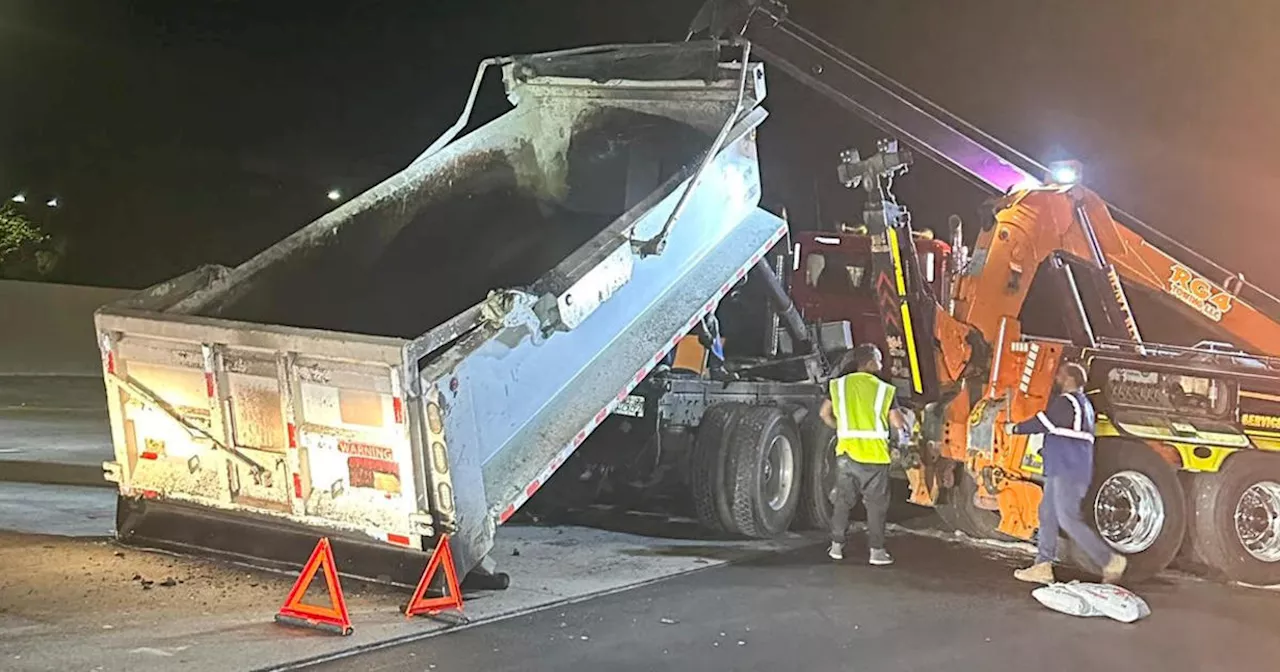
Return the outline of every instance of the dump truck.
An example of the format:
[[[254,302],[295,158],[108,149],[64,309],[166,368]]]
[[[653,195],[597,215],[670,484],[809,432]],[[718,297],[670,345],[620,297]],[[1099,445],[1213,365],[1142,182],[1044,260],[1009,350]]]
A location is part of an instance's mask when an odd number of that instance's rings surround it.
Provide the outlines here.
[[[761,208],[755,132],[766,117],[764,67],[750,59],[748,46],[736,60],[722,57],[720,42],[604,46],[485,60],[456,124],[404,169],[235,267],[205,266],[96,312],[115,458],[104,465],[108,479],[118,484],[117,533],[127,543],[228,556],[266,565],[297,566],[320,536],[329,536],[347,574],[412,585],[437,539],[448,534],[459,571],[503,587],[507,580],[488,556],[496,532],[655,370],[671,371],[672,351],[703,327],[723,297],[750,276],[766,284],[778,318],[801,347],[778,369],[800,373],[712,380],[674,376],[646,398],[703,445],[697,457],[678,457],[682,483],[710,526],[749,536],[776,536],[789,526],[798,506],[803,454],[797,432],[820,399],[827,354],[849,345],[848,326],[822,329],[802,324],[764,257],[788,235],[785,220]],[[499,70],[512,109],[465,134],[476,95],[490,70]]]
[[[1128,579],[1151,576],[1181,553],[1239,582],[1280,584],[1280,368],[1280,298],[1108,203],[1085,185],[1083,166],[1072,162],[1046,166],[1010,147],[791,19],[786,3],[775,0],[710,0],[695,19],[688,36],[751,43],[754,54],[890,136],[865,159],[852,150],[841,153],[835,177],[866,194],[863,236],[826,235],[795,253],[793,287],[811,286],[801,304],[809,314],[832,318],[877,312],[887,368],[905,407],[920,411],[919,439],[901,463],[914,503],[935,506],[946,523],[973,536],[1030,539],[1037,532],[1042,470],[1038,437],[1008,437],[996,429],[1005,421],[1024,419],[1043,409],[1051,394],[1053,372],[1062,361],[1081,361],[1091,374],[1087,391],[1099,413],[1094,483],[1087,497],[1087,519],[1113,548],[1129,556]],[[928,254],[941,251],[921,248],[907,210],[891,195],[892,180],[908,170],[916,154],[935,162],[991,196],[971,251],[954,255],[948,295],[937,294]],[[1155,342],[1140,329],[1128,296],[1134,290],[1178,312],[1214,339],[1174,346]],[[1057,334],[1035,333],[1026,313],[1036,277],[1045,279]],[[825,257],[840,249],[845,261],[810,274],[814,254]],[[822,512],[824,489],[815,486],[801,506]],[[855,287],[841,284],[855,272],[869,279]],[[809,464],[820,479],[829,472],[815,456]]]

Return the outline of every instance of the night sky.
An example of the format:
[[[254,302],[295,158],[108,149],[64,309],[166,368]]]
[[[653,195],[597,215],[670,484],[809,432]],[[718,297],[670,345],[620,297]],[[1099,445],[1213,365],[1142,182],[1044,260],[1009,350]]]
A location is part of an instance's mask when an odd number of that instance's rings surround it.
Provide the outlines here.
[[[331,187],[351,196],[399,169],[455,120],[478,60],[486,56],[609,42],[680,40],[699,0],[316,1],[0,0],[0,195],[23,191],[39,201],[56,194],[63,204],[47,222],[71,241],[56,281],[142,287],[207,262],[236,264],[327,210]],[[792,17],[1011,144],[1042,160],[1073,157],[1085,162],[1087,180],[1098,192],[1162,230],[1275,291],[1280,284],[1272,239],[1280,216],[1280,49],[1280,4],[1245,0],[998,1],[994,0],[795,0]],[[869,148],[877,136],[870,128],[774,71],[769,79],[771,119],[762,131],[767,200],[790,208],[795,225],[813,226],[816,192],[825,222],[852,218],[855,201],[835,184],[834,158],[847,145]],[[937,168],[921,165],[899,184],[898,194],[923,226],[940,226],[951,211],[973,220],[981,196]],[[493,80],[481,117],[503,110],[500,85]]]

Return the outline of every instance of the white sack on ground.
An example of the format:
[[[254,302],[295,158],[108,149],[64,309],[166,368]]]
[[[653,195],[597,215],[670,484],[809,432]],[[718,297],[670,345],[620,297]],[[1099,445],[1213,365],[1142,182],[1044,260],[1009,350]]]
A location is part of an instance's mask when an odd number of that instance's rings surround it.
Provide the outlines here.
[[[1031,595],[1044,606],[1059,612],[1082,617],[1105,616],[1124,623],[1131,623],[1150,615],[1150,608],[1142,598],[1122,587],[1113,585],[1073,581],[1069,583],[1056,583],[1033,590]]]

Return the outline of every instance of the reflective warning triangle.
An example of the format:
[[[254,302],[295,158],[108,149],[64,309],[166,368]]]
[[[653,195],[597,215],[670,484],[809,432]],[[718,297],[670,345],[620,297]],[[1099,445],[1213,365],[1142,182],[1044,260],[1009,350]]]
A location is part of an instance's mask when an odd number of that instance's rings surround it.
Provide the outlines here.
[[[349,636],[353,630],[335,567],[335,562],[329,540],[321,537],[275,619],[278,623],[315,628]],[[305,604],[302,600],[316,573],[322,569],[331,604],[327,607]]]
[[[461,611],[463,603],[453,558],[447,535],[442,535],[439,540],[416,589],[405,611],[406,617],[425,614],[432,617],[447,609],[453,609]],[[443,566],[445,578],[444,595],[437,597],[426,598],[426,594],[436,573]]]

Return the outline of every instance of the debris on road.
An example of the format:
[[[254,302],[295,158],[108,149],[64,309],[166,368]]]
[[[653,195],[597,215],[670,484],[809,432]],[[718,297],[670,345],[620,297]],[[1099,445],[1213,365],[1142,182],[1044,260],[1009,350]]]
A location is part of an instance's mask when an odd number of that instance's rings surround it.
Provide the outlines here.
[[[0,602],[9,616],[41,622],[49,627],[91,627],[97,630],[121,630],[127,622],[128,628],[166,625],[190,616],[193,606],[204,615],[238,617],[261,610],[265,621],[278,604],[276,598],[264,602],[263,589],[283,597],[287,594],[293,577],[268,572],[254,571],[208,560],[139,551],[125,552],[126,562],[121,562],[121,552],[111,541],[44,536],[0,531],[0,566],[7,568],[0,576]],[[369,588],[366,599],[351,599],[352,607],[372,602],[397,604],[403,596],[391,588]],[[246,578],[260,588],[250,589]],[[138,595],[139,588],[148,594]]]

